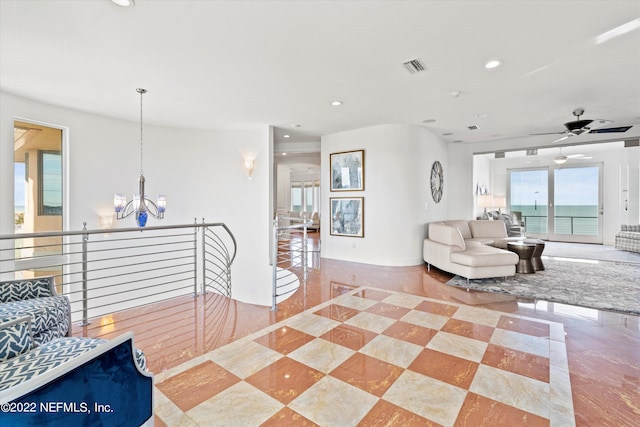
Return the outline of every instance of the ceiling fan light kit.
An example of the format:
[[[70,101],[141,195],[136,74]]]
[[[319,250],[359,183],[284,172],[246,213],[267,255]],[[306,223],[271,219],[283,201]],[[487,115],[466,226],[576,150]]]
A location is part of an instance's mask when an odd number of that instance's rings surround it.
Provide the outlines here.
[[[553,160],[555,163],[560,165],[566,163],[568,159],[568,157],[563,155],[557,155],[559,156],[555,156]]]

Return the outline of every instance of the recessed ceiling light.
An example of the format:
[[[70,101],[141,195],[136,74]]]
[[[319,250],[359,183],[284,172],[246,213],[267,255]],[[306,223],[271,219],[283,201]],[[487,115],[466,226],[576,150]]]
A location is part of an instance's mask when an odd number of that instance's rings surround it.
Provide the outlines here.
[[[126,7],[131,7],[135,6],[135,1],[133,0],[111,0],[113,3],[119,6]]]
[[[497,59],[492,59],[494,60],[490,60],[485,64],[485,68],[488,69],[493,69],[499,67],[502,63],[502,61]]]
[[[282,136],[284,137],[282,138],[290,138],[290,135],[286,134]]]
[[[463,92],[459,90],[455,90],[451,92],[450,91],[450,95],[455,98],[460,97],[463,93]]]
[[[483,113],[479,113],[474,116],[477,118],[486,118],[487,116],[487,114]]]
[[[427,124],[436,122],[436,119],[426,119],[422,121],[423,123]]]
[[[332,104],[330,105],[335,106],[340,106],[344,103],[341,101],[334,101],[330,103]]]
[[[302,126],[299,124],[292,124],[291,127],[296,128],[298,128]]]
[[[444,136],[449,136],[454,134],[450,132],[445,133],[441,134]]]

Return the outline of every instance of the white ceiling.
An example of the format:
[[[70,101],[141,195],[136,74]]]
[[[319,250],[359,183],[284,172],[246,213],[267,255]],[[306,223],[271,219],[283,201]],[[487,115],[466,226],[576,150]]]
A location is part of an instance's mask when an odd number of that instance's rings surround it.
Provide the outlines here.
[[[320,135],[385,123],[405,123],[425,126],[448,141],[472,142],[524,137],[532,133],[564,131],[563,123],[574,119],[571,112],[577,107],[585,108],[584,118],[613,120],[612,127],[640,123],[640,29],[596,45],[596,36],[640,17],[640,1],[235,1],[137,0],[134,8],[122,8],[107,0],[78,1],[52,0],[40,1],[0,0],[0,89],[44,102],[134,121],[139,119],[137,87],[148,89],[144,99],[145,122],[186,128],[237,129],[269,124],[277,127],[276,142],[286,133],[293,135],[286,142],[317,141]],[[428,71],[411,75],[401,63],[419,57]],[[490,58],[501,58],[503,66],[487,71],[482,65]],[[331,107],[332,100],[343,101],[342,107]],[[424,125],[424,119],[435,119],[434,124]],[[469,125],[479,125],[479,130],[468,130]],[[452,91],[463,92],[455,98]]]

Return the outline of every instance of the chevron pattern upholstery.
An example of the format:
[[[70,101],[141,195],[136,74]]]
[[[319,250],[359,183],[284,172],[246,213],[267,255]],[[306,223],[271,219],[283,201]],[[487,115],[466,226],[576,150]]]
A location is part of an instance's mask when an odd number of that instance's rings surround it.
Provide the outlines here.
[[[0,282],[0,303],[45,297],[50,297],[56,294],[52,291],[53,287],[53,277],[43,277],[27,280],[19,280]]]
[[[9,317],[0,317],[0,362],[16,357],[30,350],[33,346],[30,322],[30,316],[25,316],[21,317],[17,316],[11,316]]]
[[[0,318],[11,316],[23,316],[27,315],[31,317],[31,322],[33,345],[38,346],[52,339],[69,335],[70,329],[70,304],[67,297],[57,295],[55,291],[55,282],[53,277],[44,277],[31,279],[0,282]]]
[[[0,366],[0,391],[21,383],[33,377],[41,374],[75,357],[92,349],[105,342],[104,340],[96,339],[73,337],[55,339],[36,348],[29,352],[4,362]]]
[[[106,342],[105,340],[99,339],[76,337],[67,337],[65,338],[56,338],[28,352],[3,362],[0,362],[0,391],[10,388],[30,379],[66,362]],[[144,355],[140,350],[136,349],[136,360],[141,369],[146,370],[146,359]]]
[[[31,317],[32,333],[35,345],[39,345],[53,338],[66,336],[69,326],[69,300],[64,296],[56,296],[54,297],[49,297],[30,299],[5,303],[0,304],[0,317],[13,316],[22,316],[27,315]]]

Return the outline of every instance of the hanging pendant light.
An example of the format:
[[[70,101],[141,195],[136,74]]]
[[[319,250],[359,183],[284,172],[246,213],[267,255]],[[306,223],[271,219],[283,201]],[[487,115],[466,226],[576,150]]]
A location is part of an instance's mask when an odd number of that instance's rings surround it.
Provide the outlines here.
[[[136,222],[139,227],[145,227],[149,216],[159,219],[163,219],[166,208],[166,199],[164,195],[159,195],[156,203],[145,196],[145,179],[143,171],[143,114],[142,97],[148,90],[140,88],[135,90],[140,94],[140,175],[138,189],[138,193],[135,193],[132,200],[128,202],[123,194],[116,193],[114,196],[114,207],[116,214],[118,220],[126,218],[132,215],[135,215]]]

